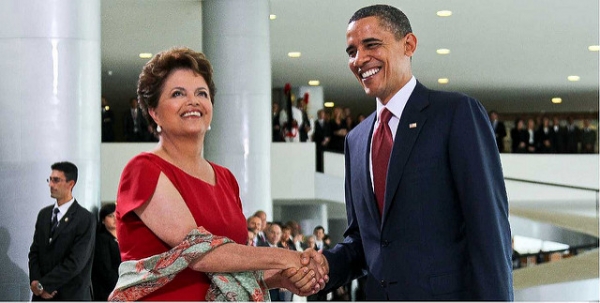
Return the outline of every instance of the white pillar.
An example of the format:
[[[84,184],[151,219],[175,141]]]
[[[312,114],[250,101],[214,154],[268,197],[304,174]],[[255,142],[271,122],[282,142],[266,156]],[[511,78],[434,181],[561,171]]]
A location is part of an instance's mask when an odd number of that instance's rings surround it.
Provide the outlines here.
[[[101,92],[100,69],[100,0],[65,0],[57,1],[35,0],[2,0],[0,5],[0,101],[2,108],[0,112],[0,191],[2,195],[0,217],[0,299],[9,301],[30,300],[28,273],[28,254],[32,239],[37,215],[40,209],[55,202],[51,197],[46,179],[51,174],[51,163],[65,160],[75,163],[79,169],[79,178],[73,194],[79,203],[91,210],[100,204],[100,98]]]
[[[272,218],[271,182],[270,177],[271,111],[271,71],[269,37],[269,0],[205,0],[202,7],[203,33],[203,50],[213,65],[214,71],[214,79],[217,89],[213,116],[212,129],[206,139],[205,151],[207,159],[230,169],[238,180],[245,216],[251,215],[256,210],[264,210],[267,214],[268,218]]]

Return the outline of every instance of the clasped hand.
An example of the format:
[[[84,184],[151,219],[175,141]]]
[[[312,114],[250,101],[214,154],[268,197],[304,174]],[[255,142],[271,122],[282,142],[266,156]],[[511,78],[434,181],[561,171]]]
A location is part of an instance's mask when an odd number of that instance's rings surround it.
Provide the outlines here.
[[[290,268],[281,272],[283,283],[286,288],[297,295],[306,296],[317,293],[320,290],[324,288],[329,279],[328,275],[329,271],[328,263],[326,259],[322,254],[311,248],[309,248],[300,254],[302,267],[298,269],[296,268]]]

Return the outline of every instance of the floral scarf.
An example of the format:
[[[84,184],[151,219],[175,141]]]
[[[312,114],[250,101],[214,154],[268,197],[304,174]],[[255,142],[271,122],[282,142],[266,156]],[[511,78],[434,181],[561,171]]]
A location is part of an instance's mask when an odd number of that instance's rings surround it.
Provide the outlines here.
[[[142,259],[122,262],[119,268],[119,278],[115,287],[108,300],[120,302],[138,300],[167,284],[181,271],[187,268],[190,263],[207,252],[221,245],[234,242],[226,237],[214,236],[202,227],[198,227],[190,232],[181,243],[167,252]],[[249,272],[226,273],[206,273],[212,282],[205,298],[208,301],[270,301],[269,293],[263,278],[263,271],[247,271]]]

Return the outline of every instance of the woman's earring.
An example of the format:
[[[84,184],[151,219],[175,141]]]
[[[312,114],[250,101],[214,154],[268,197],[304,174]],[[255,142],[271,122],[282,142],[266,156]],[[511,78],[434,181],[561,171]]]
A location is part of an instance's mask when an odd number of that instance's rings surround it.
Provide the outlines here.
[[[162,131],[162,129],[160,125],[157,125],[156,129],[157,133],[161,133]]]
[[[210,123],[207,129],[209,132],[211,130],[211,126]]]

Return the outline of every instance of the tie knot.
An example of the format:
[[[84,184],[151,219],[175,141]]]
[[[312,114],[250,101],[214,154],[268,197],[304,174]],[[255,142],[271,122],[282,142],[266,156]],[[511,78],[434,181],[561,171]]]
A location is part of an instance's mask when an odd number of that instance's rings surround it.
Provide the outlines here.
[[[388,109],[384,107],[381,112],[380,115],[380,123],[388,123],[393,115]]]
[[[55,215],[59,213],[60,212],[59,208],[54,208],[53,212]]]

